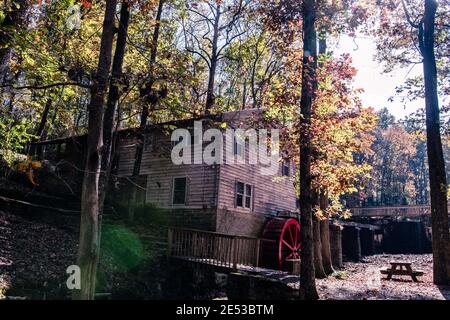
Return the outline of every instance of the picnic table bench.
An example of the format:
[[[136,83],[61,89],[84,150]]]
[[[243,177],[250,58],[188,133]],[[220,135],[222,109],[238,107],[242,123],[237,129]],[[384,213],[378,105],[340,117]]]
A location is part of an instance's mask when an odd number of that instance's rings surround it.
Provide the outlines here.
[[[412,262],[406,262],[392,261],[390,262],[391,266],[390,268],[382,269],[379,271],[383,274],[387,274],[388,275],[386,279],[387,280],[391,280],[392,276],[395,275],[410,275],[414,282],[418,282],[417,276],[421,276],[425,273],[424,272],[420,270],[413,270],[411,266]]]

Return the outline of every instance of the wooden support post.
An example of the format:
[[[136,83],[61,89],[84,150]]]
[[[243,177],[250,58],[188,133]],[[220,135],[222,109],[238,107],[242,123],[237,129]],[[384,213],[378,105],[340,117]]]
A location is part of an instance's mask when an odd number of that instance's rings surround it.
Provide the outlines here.
[[[168,228],[168,240],[167,255],[168,257],[172,256],[172,239],[173,235],[172,230],[171,228]]]
[[[257,239],[256,242],[256,252],[255,267],[258,267],[259,265],[259,261],[260,251],[261,243],[260,239]]]
[[[342,226],[335,224],[330,224],[330,243],[331,255],[333,267],[337,268],[341,268],[343,267],[342,240]]]
[[[348,259],[354,261],[360,261],[361,257],[360,229],[359,227],[349,226],[344,226],[342,235],[342,239],[343,255]]]
[[[197,242],[198,235],[197,233],[193,233],[192,238],[192,245],[191,243],[192,249],[192,255],[193,259],[197,261],[198,259],[197,255],[198,251],[198,240]]]
[[[360,233],[361,247],[361,254],[364,255],[371,255],[375,254],[375,231],[369,228],[362,228]]]
[[[235,239],[232,239],[231,242],[231,246],[233,265],[233,269],[236,270],[237,270],[237,247]]]

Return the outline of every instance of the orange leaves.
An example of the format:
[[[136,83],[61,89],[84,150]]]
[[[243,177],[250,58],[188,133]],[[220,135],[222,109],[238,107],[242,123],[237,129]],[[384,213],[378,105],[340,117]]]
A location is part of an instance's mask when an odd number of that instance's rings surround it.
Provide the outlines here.
[[[17,164],[17,168],[16,166],[17,171],[21,172],[26,174],[29,180],[34,186],[38,186],[38,183],[35,177],[34,173],[34,169],[39,169],[42,165],[40,161],[33,161],[31,156],[27,156],[27,159]]]
[[[313,177],[313,188],[327,192],[329,196],[335,203],[334,211],[340,211],[338,204],[341,195],[358,191],[363,182],[369,175],[371,168],[365,161],[356,161],[355,154],[370,154],[370,147],[374,139],[373,131],[377,123],[377,116],[372,108],[364,108],[358,96],[362,90],[353,88],[352,81],[358,70],[351,65],[352,61],[350,55],[343,55],[336,59],[326,59],[320,62],[320,66],[317,71],[318,87],[313,106],[311,123],[310,127],[313,156],[311,167],[311,173]],[[301,81],[301,70],[298,66],[302,56],[301,49],[290,48],[286,56],[286,77],[291,76],[283,87],[276,99],[276,104],[267,112],[270,116],[263,125],[271,127],[282,124],[286,111],[290,114],[290,125],[284,127],[280,134],[283,158],[291,159],[298,164],[299,158],[299,147],[300,119],[299,108]]]
[[[318,70],[318,76],[319,86],[313,110],[312,123],[312,143],[315,150],[315,157],[312,164],[313,171],[315,175],[314,183],[315,187],[327,191],[331,198],[338,198],[341,194],[357,191],[361,180],[368,176],[371,167],[364,163],[355,162],[355,154],[367,152],[374,138],[372,132],[377,122],[377,118],[373,110],[369,108],[363,108],[358,95],[362,90],[352,88],[352,80],[358,71],[351,65],[352,61],[350,55],[343,55],[337,59],[331,59],[324,61]]]
[[[392,152],[393,153],[402,155],[406,158],[415,156],[416,151],[416,147],[415,143],[414,134],[409,133],[404,129],[398,126],[392,126],[386,130],[381,133],[381,135],[384,140],[389,142]]]
[[[85,8],[91,8],[92,6],[92,2],[91,4],[90,0],[80,0],[80,1]]]

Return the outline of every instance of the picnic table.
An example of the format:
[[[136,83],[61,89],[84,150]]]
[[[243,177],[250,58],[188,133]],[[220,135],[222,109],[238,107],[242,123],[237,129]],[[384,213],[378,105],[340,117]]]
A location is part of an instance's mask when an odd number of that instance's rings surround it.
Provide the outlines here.
[[[410,275],[414,282],[418,282],[417,276],[421,276],[425,273],[424,272],[420,270],[413,270],[411,266],[412,262],[406,262],[392,261],[390,262],[391,266],[390,268],[382,269],[379,271],[383,274],[387,274],[388,275],[386,279],[387,280],[391,280],[393,275]]]

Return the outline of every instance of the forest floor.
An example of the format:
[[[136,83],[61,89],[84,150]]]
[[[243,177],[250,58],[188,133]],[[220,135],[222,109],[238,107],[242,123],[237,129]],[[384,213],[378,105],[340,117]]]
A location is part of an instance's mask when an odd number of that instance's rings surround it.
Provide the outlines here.
[[[68,297],[65,281],[67,277],[66,268],[75,262],[78,235],[73,229],[57,227],[52,225],[30,220],[20,216],[7,213],[0,210],[0,300],[2,295],[13,296],[18,296],[28,299],[63,299]],[[450,299],[450,287],[445,288],[436,286],[432,282],[432,258],[431,254],[413,255],[385,255],[366,256],[362,262],[345,262],[343,270],[338,271],[326,279],[317,279],[317,286],[321,299],[355,300],[374,299],[384,300],[389,299],[405,300],[414,299]],[[426,273],[419,278],[420,282],[414,283],[408,276],[396,276],[390,281],[384,280],[385,276],[380,274],[379,269],[383,267],[388,267],[391,260],[411,261],[413,269],[421,269]],[[112,267],[107,267],[108,277],[113,277],[107,281],[117,283],[121,281],[120,287],[125,285],[130,275],[126,273],[118,278],[113,276]],[[126,284],[135,288],[136,284]]]
[[[78,244],[78,227],[74,225],[64,225],[28,219],[27,217],[0,210],[0,300],[6,297],[10,299],[70,299],[71,292],[66,288],[66,282],[68,275],[66,271],[68,266],[76,264],[76,256]],[[102,247],[97,277],[100,292],[120,299],[151,297],[153,287],[142,288],[141,273],[136,273],[130,270],[133,266],[142,262],[141,250],[137,238],[133,238],[133,233],[117,224],[113,226],[104,223],[102,233]],[[142,269],[151,270],[147,266]]]
[[[438,299],[441,300],[445,299],[450,300],[450,287],[439,287],[433,284],[432,254],[403,255],[381,254],[364,257],[363,262],[345,262],[343,270],[335,272],[333,275],[325,279],[317,279],[317,286],[321,299],[348,300],[432,300]],[[379,271],[381,268],[390,266],[389,261],[411,261],[413,270],[420,270],[424,271],[424,275],[418,278],[420,282],[413,282],[410,276],[395,276],[389,281],[385,279],[387,275],[382,275]]]
[[[46,224],[26,219],[20,216],[0,211],[0,300],[2,295],[15,296],[20,296],[33,299],[45,299],[60,298],[67,294],[63,285],[67,277],[66,268],[75,263],[76,245],[76,238],[72,232]]]

